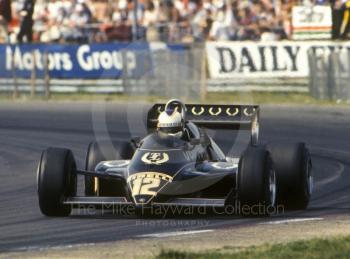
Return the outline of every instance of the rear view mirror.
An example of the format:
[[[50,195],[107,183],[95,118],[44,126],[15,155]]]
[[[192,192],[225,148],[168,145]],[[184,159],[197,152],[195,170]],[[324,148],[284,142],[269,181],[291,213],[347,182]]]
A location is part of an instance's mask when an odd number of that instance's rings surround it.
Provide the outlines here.
[[[193,145],[199,145],[201,142],[202,141],[198,138],[194,138],[190,140],[190,144]]]
[[[136,137],[132,137],[131,139],[131,143],[134,144],[135,147],[138,148],[140,147],[141,138],[137,136]]]

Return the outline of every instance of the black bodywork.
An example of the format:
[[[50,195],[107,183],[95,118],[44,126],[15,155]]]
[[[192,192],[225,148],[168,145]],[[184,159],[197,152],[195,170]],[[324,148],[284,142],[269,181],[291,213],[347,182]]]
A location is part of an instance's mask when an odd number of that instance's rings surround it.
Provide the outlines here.
[[[238,170],[239,158],[227,158],[211,137],[206,133],[206,129],[246,130],[251,131],[251,145],[257,145],[259,121],[259,106],[227,105],[186,105],[186,130],[184,135],[181,139],[158,132],[156,126],[158,115],[164,108],[164,104],[156,104],[150,109],[147,119],[148,135],[137,143],[135,152],[131,160],[103,161],[97,165],[94,172],[78,170],[78,174],[117,181],[119,188],[123,188],[124,197],[70,197],[64,203],[73,205],[111,203],[116,204],[129,204],[139,206],[168,205],[215,206],[223,206],[235,196],[236,186],[236,175]]]

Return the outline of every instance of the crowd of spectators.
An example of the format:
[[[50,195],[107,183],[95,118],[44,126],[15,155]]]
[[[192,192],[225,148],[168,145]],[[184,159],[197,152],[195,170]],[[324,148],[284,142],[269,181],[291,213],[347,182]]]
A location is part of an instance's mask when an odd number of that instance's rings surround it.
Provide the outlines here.
[[[12,41],[22,41],[24,36],[27,41],[44,42],[80,42],[131,41],[134,35],[138,40],[175,42],[192,42],[208,40],[272,40],[287,39],[291,37],[291,7],[298,2],[294,0],[138,0],[137,7],[134,0],[102,0],[98,1],[86,0],[12,0],[12,20],[10,28],[14,35]],[[32,26],[32,30],[22,29],[25,18],[23,11],[28,15],[28,11],[24,10],[28,2],[36,5],[31,20],[26,23]],[[133,33],[136,27],[137,33]]]
[[[246,1],[242,0],[139,0],[136,9],[133,0],[121,0],[105,2],[100,2],[85,0],[68,0],[60,1],[52,0],[47,4],[40,4],[34,13],[35,31],[40,32],[40,41],[49,41],[62,39],[66,41],[108,41],[112,40],[127,41],[132,40],[132,30],[136,15],[137,23],[137,38],[149,41],[187,42],[209,40],[257,40],[266,38],[271,39],[287,38],[289,36],[291,1],[255,0]]]

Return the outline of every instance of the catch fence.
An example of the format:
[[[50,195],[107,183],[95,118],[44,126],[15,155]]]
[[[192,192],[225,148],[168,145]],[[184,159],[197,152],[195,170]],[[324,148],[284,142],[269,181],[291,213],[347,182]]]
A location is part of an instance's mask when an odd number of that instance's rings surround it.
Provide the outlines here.
[[[350,52],[346,49],[335,49],[320,53],[310,50],[308,53],[309,65],[310,69],[309,84],[310,93],[314,98],[323,100],[350,101]]]

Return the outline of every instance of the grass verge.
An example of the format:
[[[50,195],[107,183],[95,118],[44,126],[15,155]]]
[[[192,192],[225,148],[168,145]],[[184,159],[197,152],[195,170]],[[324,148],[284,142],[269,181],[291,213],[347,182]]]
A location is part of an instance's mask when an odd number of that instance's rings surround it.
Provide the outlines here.
[[[221,92],[219,93],[208,93],[205,102],[208,103],[244,103],[267,104],[323,104],[328,105],[345,104],[349,104],[349,102],[345,102],[328,100],[318,100],[312,97],[307,93],[285,92],[287,93],[279,92]],[[140,101],[153,103],[159,101],[167,100],[168,98],[150,95],[127,96],[122,94],[104,94],[82,93],[55,93],[51,95],[50,100],[55,101],[106,101],[117,102]],[[15,100],[24,101],[34,100],[38,101],[45,100],[45,96],[39,95],[32,97],[27,94],[22,94]],[[12,94],[0,94],[0,100],[14,100]],[[186,100],[189,102],[198,102],[198,100]]]
[[[291,243],[270,245],[254,246],[244,249],[240,249],[236,247],[224,247],[221,249],[207,251],[199,253],[170,250],[164,250],[155,258],[160,259],[188,259],[201,258],[205,259],[220,258],[230,258],[245,259],[249,258],[253,259],[258,258],[260,259],[287,258],[349,258],[350,252],[350,236],[343,237],[339,237],[327,239],[313,239],[306,241],[296,241]]]

